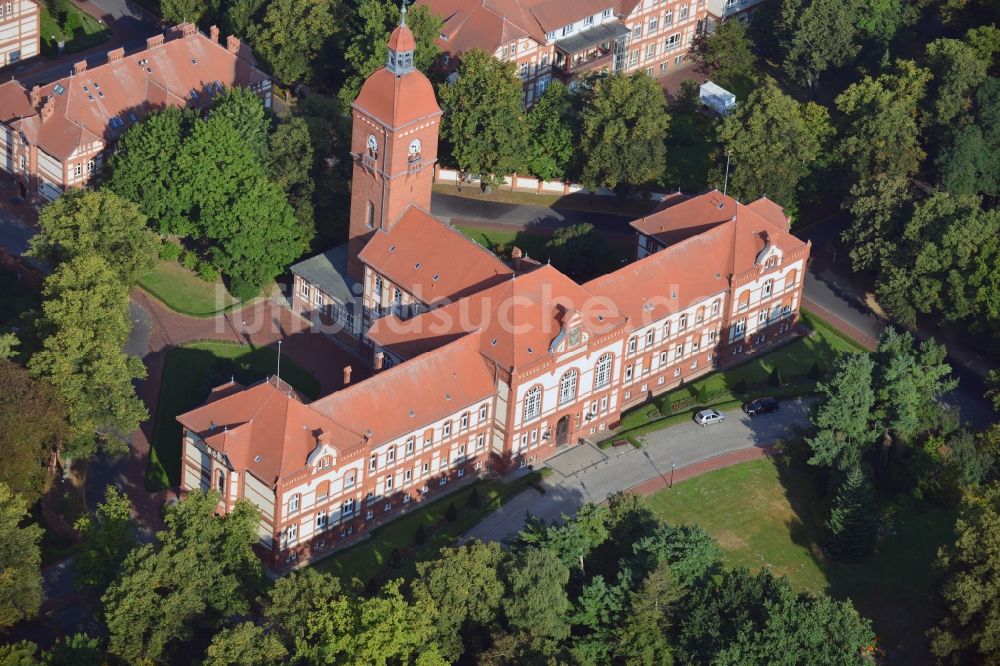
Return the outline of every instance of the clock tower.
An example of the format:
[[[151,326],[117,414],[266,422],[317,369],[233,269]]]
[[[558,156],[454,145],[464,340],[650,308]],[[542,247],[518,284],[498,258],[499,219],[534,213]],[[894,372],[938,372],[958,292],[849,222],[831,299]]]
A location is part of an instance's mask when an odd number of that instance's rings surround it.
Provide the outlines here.
[[[431,82],[414,67],[415,38],[405,22],[406,10],[403,6],[400,24],[389,37],[387,63],[367,79],[352,106],[353,128],[351,146],[353,169],[350,220],[348,273],[357,281],[363,279],[364,267],[356,257],[374,233],[388,232],[411,203],[429,212],[441,114]]]

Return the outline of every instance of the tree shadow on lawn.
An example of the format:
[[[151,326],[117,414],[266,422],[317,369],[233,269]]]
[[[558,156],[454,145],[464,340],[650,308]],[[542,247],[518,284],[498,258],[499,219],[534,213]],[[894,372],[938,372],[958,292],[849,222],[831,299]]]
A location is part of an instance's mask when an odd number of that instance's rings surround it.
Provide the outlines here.
[[[804,442],[799,441],[776,461],[781,483],[794,517],[786,523],[791,541],[806,550],[826,581],[825,592],[836,599],[850,599],[861,615],[871,620],[880,644],[894,661],[911,664],[932,663],[925,634],[935,621],[935,573],[933,565],[938,548],[951,540],[956,512],[927,502],[910,502],[901,506],[890,521],[883,520],[876,552],[863,562],[848,564],[829,559],[820,548],[824,521],[835,482],[831,475],[807,464],[808,452]]]

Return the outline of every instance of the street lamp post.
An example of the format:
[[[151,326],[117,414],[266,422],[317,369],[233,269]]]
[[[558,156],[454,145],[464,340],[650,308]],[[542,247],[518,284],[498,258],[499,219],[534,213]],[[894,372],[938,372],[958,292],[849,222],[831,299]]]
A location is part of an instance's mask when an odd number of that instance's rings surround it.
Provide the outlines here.
[[[671,489],[673,485],[674,473],[676,467],[676,463],[672,461],[671,466],[671,473],[669,486]]]

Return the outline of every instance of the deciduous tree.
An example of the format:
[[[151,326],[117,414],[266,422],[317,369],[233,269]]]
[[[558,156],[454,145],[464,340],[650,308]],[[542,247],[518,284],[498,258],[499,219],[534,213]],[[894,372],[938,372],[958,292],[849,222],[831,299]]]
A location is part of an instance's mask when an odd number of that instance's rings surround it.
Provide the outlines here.
[[[452,157],[459,169],[467,173],[479,176],[486,187],[502,182],[503,177],[515,171],[520,164],[526,144],[525,126],[522,105],[522,84],[516,73],[514,62],[503,62],[481,50],[475,49],[462,55],[455,83],[445,84],[439,90],[439,97],[445,113],[442,125],[442,137],[448,141]]]
[[[178,647],[198,630],[211,629],[229,617],[249,612],[247,593],[261,578],[260,562],[250,547],[258,541],[259,511],[245,501],[238,502],[234,510],[225,516],[215,516],[219,495],[214,492],[191,494],[166,514],[166,530],[158,533],[156,543],[140,546],[130,553],[121,567],[121,574],[102,597],[110,639],[109,652],[128,662],[169,663]]]
[[[983,59],[975,48],[960,40],[948,38],[940,38],[927,45],[927,63],[933,76],[928,97],[928,109],[927,122],[932,125],[943,126],[949,125],[967,114],[971,108],[976,89],[987,77],[989,62]]]
[[[838,0],[784,0],[781,4],[778,32],[784,58],[783,67],[790,77],[800,84],[813,90],[822,74],[832,68],[841,67],[852,61],[860,50],[856,24],[857,3]]]
[[[529,143],[526,167],[530,173],[544,180],[551,180],[557,178],[566,178],[569,165],[575,151],[573,125],[573,105],[569,91],[561,82],[553,81],[527,114],[526,119],[528,139]]]
[[[270,594],[270,601],[266,614],[269,626],[282,638],[292,658],[310,664],[328,664],[347,662],[353,648],[353,636],[357,630],[356,603],[343,592],[338,578],[311,568],[305,568],[277,581]]]
[[[334,12],[339,8],[339,0],[272,0],[268,4],[262,23],[251,25],[248,29],[248,38],[256,51],[278,79],[288,84],[309,81],[313,75],[313,63],[324,44],[338,30]]]
[[[72,435],[65,453],[71,458],[87,457],[93,453],[98,442],[107,452],[124,453],[127,449],[127,437],[147,417],[146,408],[136,396],[132,380],[145,377],[145,368],[139,359],[129,357],[121,350],[130,333],[129,301],[127,292],[118,275],[102,257],[92,254],[82,254],[62,263],[56,271],[45,280],[43,313],[38,325],[42,340],[42,349],[33,355],[28,366],[33,376],[43,378],[51,383],[65,404]]]
[[[13,493],[7,485],[0,483],[0,628],[8,627],[24,619],[32,617],[36,614],[43,600],[42,578],[40,568],[41,557],[39,545],[43,529],[34,523],[20,526],[27,513],[27,505],[21,497]]]
[[[12,361],[0,360],[0,461],[0,481],[30,504],[38,500],[46,490],[50,477],[47,467],[54,453],[61,450],[67,435],[65,410],[53,387],[44,381],[32,379],[27,371]]]
[[[132,505],[126,495],[112,485],[105,488],[105,500],[98,505],[93,515],[85,515],[77,520],[74,527],[80,535],[80,551],[75,563],[76,582],[102,591],[117,577],[122,563],[137,543],[135,533],[136,525],[132,517]]]
[[[153,225],[160,233],[188,235],[194,231],[185,213],[191,206],[190,191],[177,186],[181,177],[178,161],[184,138],[194,120],[193,112],[170,107],[132,126],[123,134],[109,163],[110,175],[106,182],[106,187],[121,196],[138,204]]]
[[[213,103],[211,115],[226,118],[258,161],[263,161],[268,157],[269,139],[272,129],[272,121],[268,114],[260,97],[247,87],[226,88]]]
[[[666,165],[665,139],[669,121],[663,91],[652,78],[644,74],[602,74],[587,82],[583,89],[580,144],[582,156],[582,182],[589,187],[619,188],[632,190],[660,180]]]
[[[218,0],[160,0],[160,11],[164,20],[167,24],[192,23],[198,23],[204,15],[214,13],[218,8]]]
[[[270,179],[283,190],[299,224],[302,245],[307,246],[316,235],[313,200],[315,186],[312,176],[314,165],[314,153],[308,123],[302,117],[288,117],[281,120],[270,137],[268,156],[268,170]]]
[[[736,198],[752,200],[766,195],[792,213],[796,210],[800,184],[827,157],[828,143],[833,134],[827,111],[821,106],[812,102],[801,104],[771,85],[766,85],[754,91],[745,103],[719,125],[718,136],[724,153],[730,156],[729,189]],[[721,184],[724,175],[718,168],[713,179]],[[723,154],[718,154],[716,163],[724,163]]]
[[[502,604],[508,625],[537,639],[560,641],[569,636],[570,626],[567,616],[570,606],[566,591],[566,585],[569,579],[569,570],[553,551],[530,546],[519,554],[507,565],[504,577],[509,588]]]
[[[940,594],[946,608],[945,617],[929,632],[932,653],[942,662],[952,664],[975,663],[994,663],[1000,660],[1000,483],[993,483],[980,493],[968,495],[963,502],[955,528],[955,544],[940,548],[936,565],[945,574]]]
[[[287,650],[277,638],[252,622],[247,621],[230,628],[225,628],[215,635],[206,651],[205,666],[277,666],[287,663]]]
[[[713,79],[725,87],[733,87],[756,79],[756,56],[753,51],[747,23],[732,17],[716,24],[712,31],[703,31],[697,36],[692,48],[693,58],[709,70]]]
[[[41,209],[39,216],[40,232],[31,239],[30,255],[55,267],[74,258],[86,255],[95,255],[104,259],[118,274],[122,282],[128,286],[134,284],[142,274],[150,270],[155,263],[160,242],[147,226],[147,218],[136,204],[109,191],[76,189],[65,193]]]

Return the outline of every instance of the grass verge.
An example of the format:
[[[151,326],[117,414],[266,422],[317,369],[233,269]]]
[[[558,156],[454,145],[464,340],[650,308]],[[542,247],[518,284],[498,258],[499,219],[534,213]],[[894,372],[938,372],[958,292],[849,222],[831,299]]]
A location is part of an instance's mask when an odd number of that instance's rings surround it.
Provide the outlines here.
[[[699,524],[710,532],[726,552],[726,564],[754,569],[765,568],[787,577],[796,589],[826,593],[838,599],[851,599],[861,614],[871,619],[882,644],[898,654],[901,663],[921,663],[927,659],[924,633],[933,620],[933,563],[937,548],[950,540],[955,512],[928,503],[914,504],[897,513],[873,556],[860,564],[845,564],[825,559],[817,544],[822,532],[823,502],[817,491],[816,471],[805,466],[791,465],[769,458],[739,464],[678,483],[674,488],[658,492],[648,499],[651,508],[660,518],[675,524]]]
[[[166,352],[159,398],[155,415],[149,463],[145,479],[146,488],[152,492],[179,485],[180,477],[182,428],[175,417],[203,404],[211,388],[227,381],[232,377],[245,385],[258,381],[276,372],[277,352],[269,348],[253,348],[225,342],[200,342],[173,348]],[[282,359],[282,379],[310,398],[318,397],[320,389],[318,380],[286,357]]]
[[[194,272],[183,267],[175,261],[160,261],[154,269],[139,279],[140,286],[170,309],[183,314],[195,317],[213,317],[226,311],[239,303],[238,299],[230,295],[221,281],[210,283],[203,280]]]
[[[367,540],[313,564],[316,569],[336,575],[347,585],[354,577],[366,585],[374,579],[379,582],[384,579],[400,577],[410,579],[416,575],[416,563],[434,558],[441,548],[449,545],[509,499],[539,481],[544,475],[542,470],[516,479],[508,483],[498,480],[477,481],[453,493],[439,497],[420,507],[375,529]],[[458,519],[449,523],[444,517],[451,502],[458,508]],[[415,545],[415,536],[420,525],[424,527],[427,538],[424,544]],[[469,501],[475,488],[481,500],[478,507],[469,506]],[[392,567],[393,551],[398,550],[401,555],[398,566]]]

